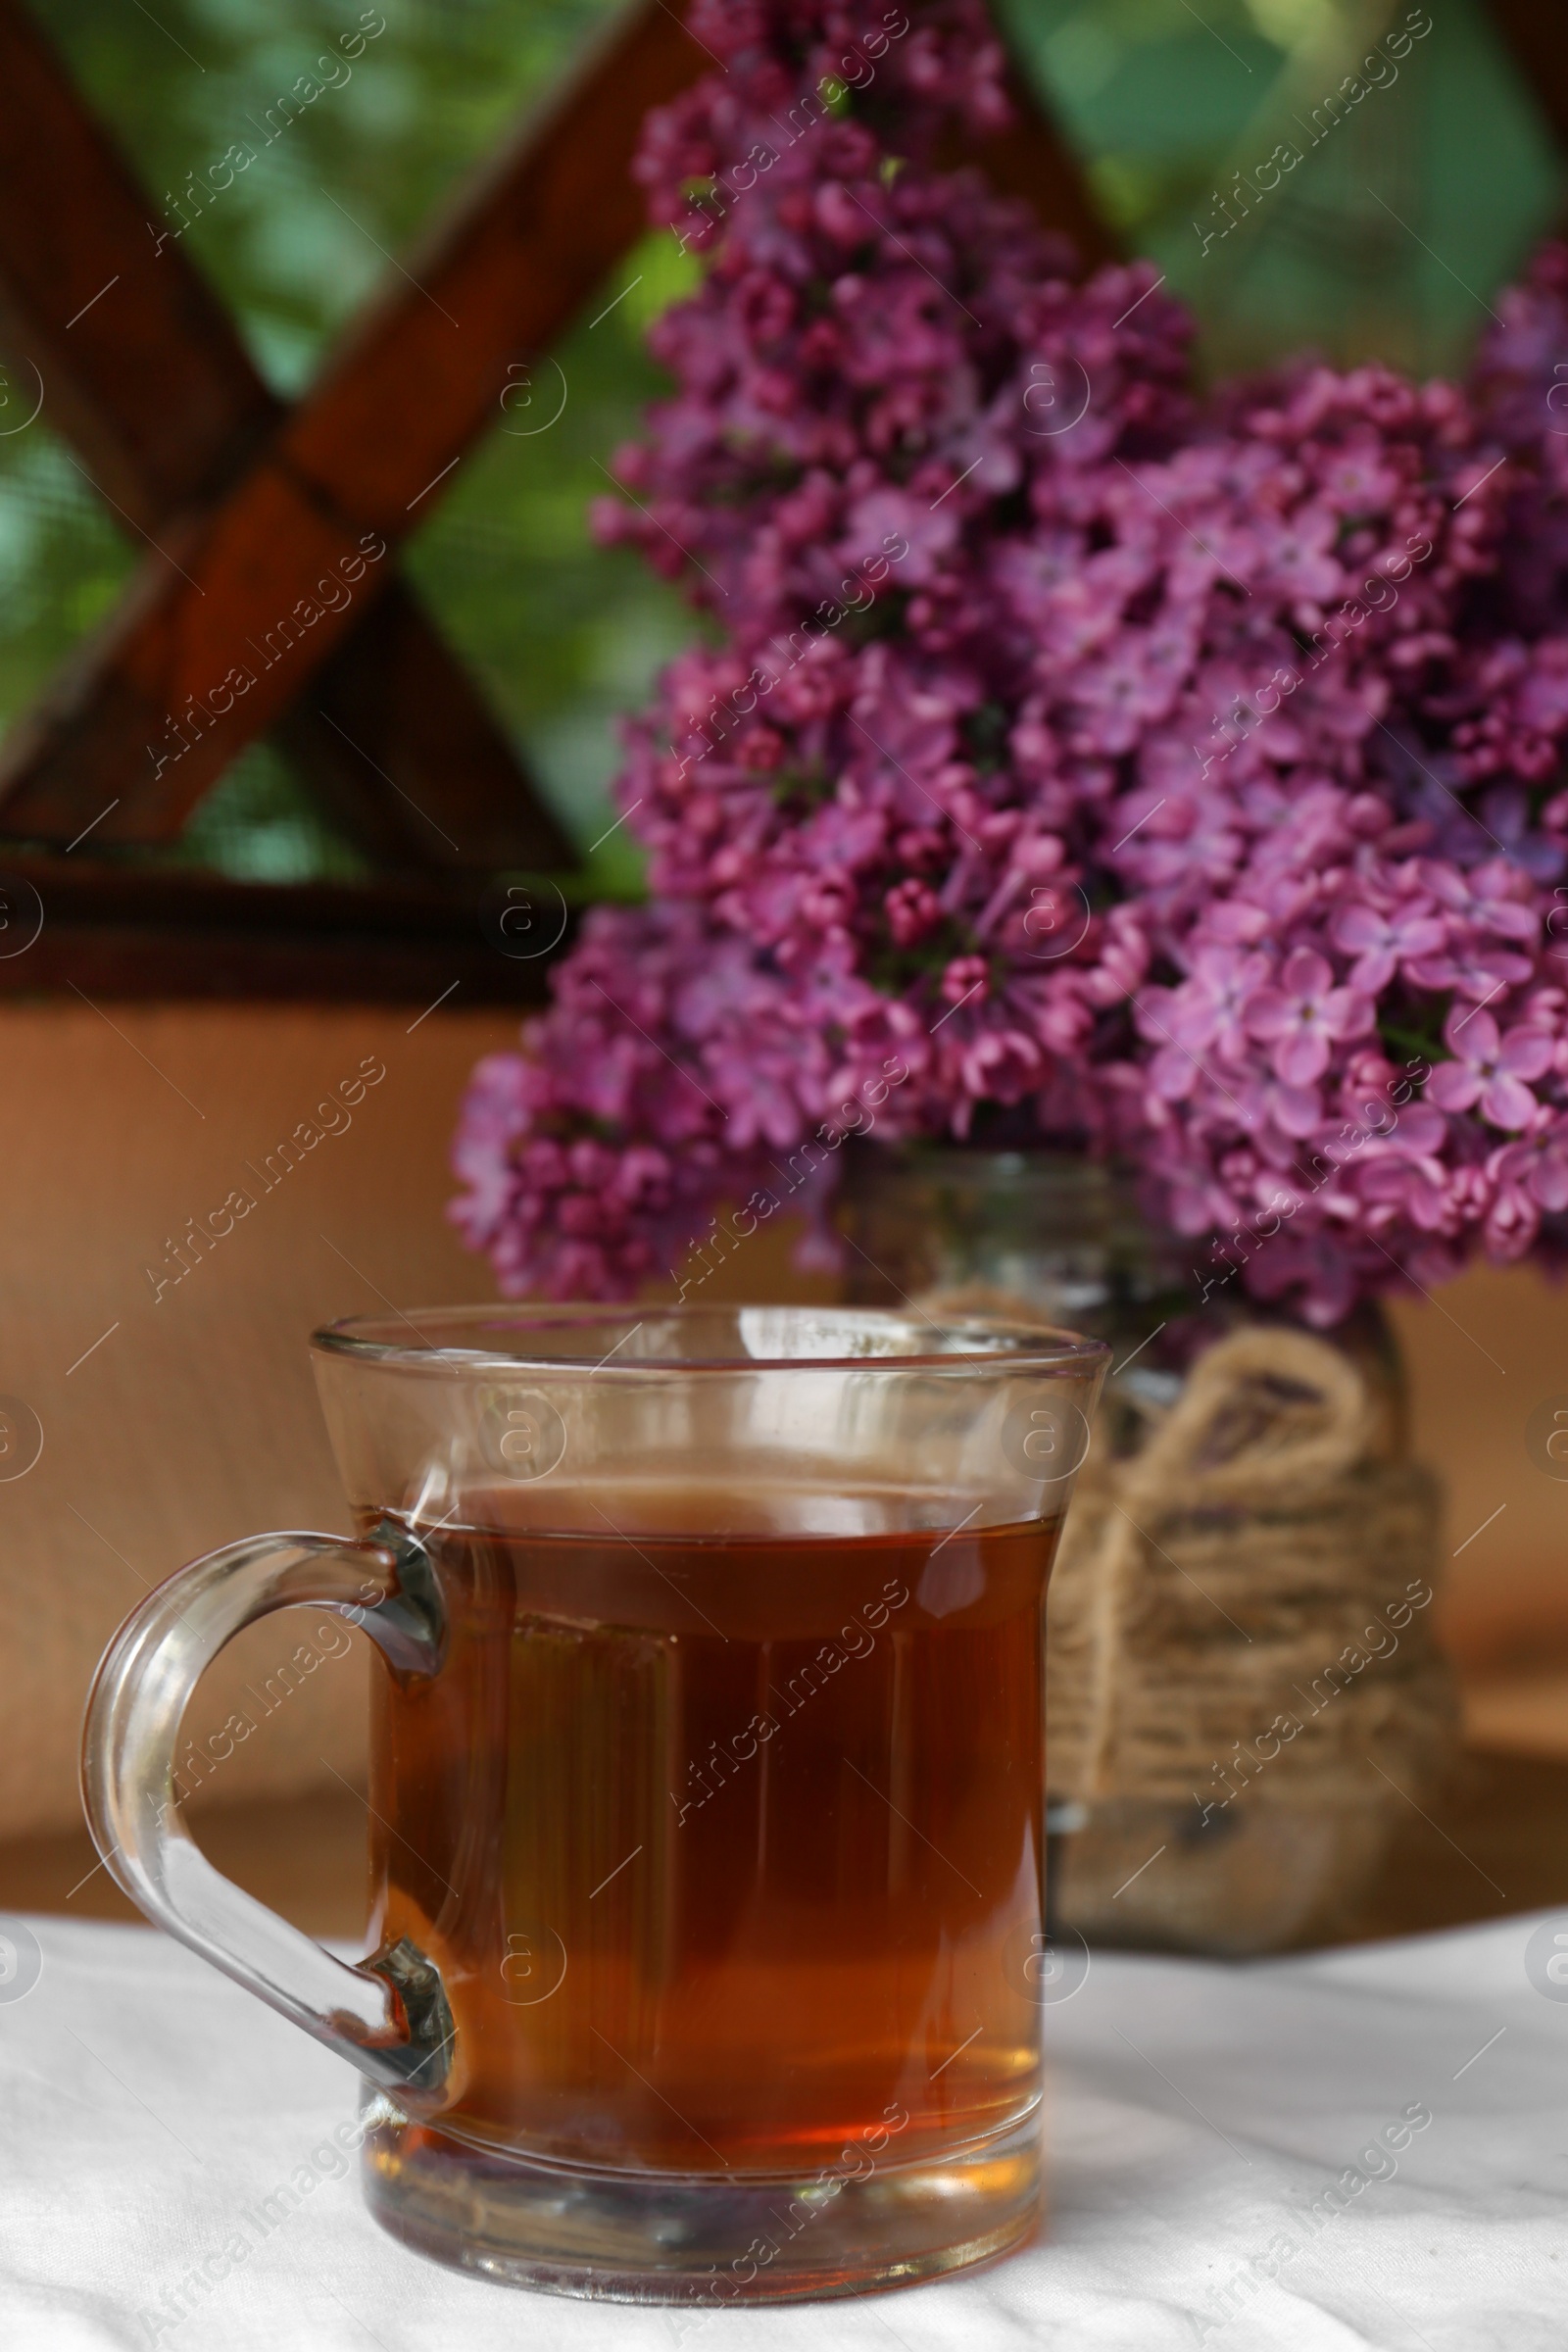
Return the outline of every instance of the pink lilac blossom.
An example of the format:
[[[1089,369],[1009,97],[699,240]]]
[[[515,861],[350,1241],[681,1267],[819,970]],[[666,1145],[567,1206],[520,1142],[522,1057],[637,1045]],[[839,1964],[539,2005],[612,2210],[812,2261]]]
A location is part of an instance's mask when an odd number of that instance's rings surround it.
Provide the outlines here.
[[[614,470],[634,502],[601,501],[596,527],[676,580],[719,636],[680,656],[628,734],[620,803],[647,854],[652,905],[591,915],[521,1053],[481,1064],[459,1130],[457,1219],[511,1292],[618,1296],[664,1272],[723,1200],[795,1192],[823,1213],[834,1170],[808,1148],[872,1123],[881,1142],[923,1135],[1070,1141],[1140,1167],[1150,1209],[1254,1291],[1329,1323],[1371,1290],[1556,1248],[1568,1200],[1568,1008],[1560,903],[1568,802],[1555,783],[1568,714],[1568,418],[1551,405],[1568,364],[1568,258],[1553,248],[1507,297],[1468,387],[1412,384],[1388,368],[1298,366],[1197,407],[1185,384],[1189,323],[1143,264],[1073,282],[1064,249],[970,173],[940,173],[928,160],[947,122],[995,127],[1003,111],[1000,53],[971,0],[893,13],[871,79],[807,107],[857,37],[849,13],[816,0],[698,1],[691,26],[726,68],[649,120],[639,168],[653,214],[705,253],[705,281],[652,334],[674,388]]]

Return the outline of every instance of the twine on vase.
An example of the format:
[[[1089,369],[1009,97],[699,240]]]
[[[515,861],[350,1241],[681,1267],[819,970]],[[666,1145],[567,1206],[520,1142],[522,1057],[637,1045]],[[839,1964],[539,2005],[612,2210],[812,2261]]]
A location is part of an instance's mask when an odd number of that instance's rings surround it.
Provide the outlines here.
[[[1398,1456],[1389,1404],[1341,1348],[1286,1325],[1259,1324],[1228,1333],[1198,1357],[1168,1408],[1112,1386],[1077,1483],[1049,1592],[1047,1690],[1051,1788],[1054,1795],[1093,1804],[1115,1798],[1190,1801],[1211,1810],[1255,1786],[1259,1799],[1299,1806],[1399,1806],[1402,1792],[1420,1794],[1453,1741],[1456,1711],[1450,1673],[1434,1641],[1430,1611],[1438,1554],[1439,1493],[1429,1474]],[[1039,1303],[977,1286],[928,1295],[926,1312],[993,1311],[1038,1320]]]

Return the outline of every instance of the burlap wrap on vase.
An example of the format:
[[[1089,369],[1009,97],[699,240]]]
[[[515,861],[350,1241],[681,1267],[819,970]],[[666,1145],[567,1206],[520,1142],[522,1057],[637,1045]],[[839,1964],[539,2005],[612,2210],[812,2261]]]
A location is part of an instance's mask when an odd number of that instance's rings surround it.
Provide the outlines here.
[[[1092,1937],[1244,1953],[1332,1933],[1354,1911],[1410,1801],[1425,1805],[1458,1742],[1452,1676],[1434,1642],[1431,1607],[1440,1540],[1437,1483],[1403,1456],[1393,1404],[1337,1346],[1290,1327],[1260,1324],[1232,1331],[1199,1356],[1172,1404],[1161,1411],[1113,1383],[1074,1493],[1048,1603],[1049,1777],[1057,1816],[1083,1824],[1062,1841],[1059,1922]],[[973,1291],[941,1293],[943,1305],[979,1302]]]

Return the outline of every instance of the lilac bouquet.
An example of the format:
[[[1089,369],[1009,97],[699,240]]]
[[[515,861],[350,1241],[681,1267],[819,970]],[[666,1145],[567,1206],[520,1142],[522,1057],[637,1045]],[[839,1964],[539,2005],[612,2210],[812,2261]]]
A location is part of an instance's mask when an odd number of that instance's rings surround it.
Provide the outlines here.
[[[1371,1290],[1448,1276],[1477,1249],[1505,1261],[1568,1237],[1567,798],[1558,776],[1568,713],[1568,256],[1551,249],[1507,296],[1466,388],[1304,364],[1200,404],[1187,387],[1188,319],[1142,264],[1073,282],[1070,255],[1020,207],[931,161],[945,125],[1003,122],[1002,57],[972,0],[890,12],[872,37],[825,0],[696,0],[691,27],[726,68],[649,120],[639,167],[654,216],[706,257],[702,289],[660,320],[652,344],[674,383],[595,521],[681,586],[709,626],[628,731],[620,806],[649,856],[650,904],[591,913],[520,1053],[478,1065],[456,1139],[457,1220],[512,1295],[622,1296],[710,1237],[748,1231],[786,1202],[808,1209],[817,1243],[848,1136],[1039,1143],[1116,1155],[1140,1170],[1150,1215],[1193,1238],[1208,1272],[1330,1324]]]

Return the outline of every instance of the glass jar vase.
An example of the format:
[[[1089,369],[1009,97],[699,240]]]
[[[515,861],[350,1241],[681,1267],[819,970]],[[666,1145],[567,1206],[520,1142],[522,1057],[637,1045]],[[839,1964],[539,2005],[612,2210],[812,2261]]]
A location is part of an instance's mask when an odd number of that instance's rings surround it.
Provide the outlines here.
[[[840,1207],[853,1300],[1026,1312],[1109,1342],[1113,1365],[1057,1560],[1047,1615],[1054,1926],[1094,1940],[1240,1955],[1331,1937],[1348,1928],[1376,1880],[1408,1799],[1425,1804],[1457,1749],[1455,1697],[1430,1620],[1439,1550],[1437,1488],[1411,1459],[1403,1368],[1386,1317],[1364,1304],[1329,1333],[1311,1331],[1192,1264],[1189,1249],[1142,1219],[1129,1182],[1095,1161],[1045,1152],[930,1144],[862,1147],[849,1156]]]

